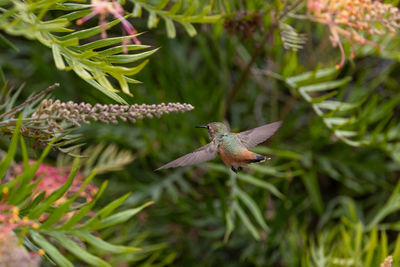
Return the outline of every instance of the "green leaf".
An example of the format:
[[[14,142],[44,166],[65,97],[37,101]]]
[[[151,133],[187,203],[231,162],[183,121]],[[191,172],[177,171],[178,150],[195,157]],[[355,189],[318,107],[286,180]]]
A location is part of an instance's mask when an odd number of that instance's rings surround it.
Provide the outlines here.
[[[139,45],[133,44],[135,45],[130,44],[132,45],[125,45],[117,46],[107,49],[98,52],[97,55],[100,57],[108,58],[108,56],[123,53],[125,48],[128,51],[140,50],[149,48],[152,46],[144,45]],[[129,56],[125,54],[121,56]],[[127,38],[126,35],[125,38]]]
[[[59,228],[57,229],[62,230],[67,230],[72,228],[73,227],[83,219],[92,209],[96,202],[100,197],[106,188],[108,183],[109,182],[105,181],[100,188],[98,193],[96,195],[92,202],[91,202],[82,208],[76,213],[63,225]],[[80,228],[84,226],[86,224],[83,224]]]
[[[262,180],[254,178],[253,176],[245,174],[238,174],[238,179],[239,179],[243,181],[254,185],[265,189],[272,193],[273,194],[277,197],[283,199],[284,197],[284,195],[273,185]]]
[[[91,234],[87,231],[72,231],[71,234],[80,238],[86,241],[96,248],[100,250],[101,250],[113,253],[129,253],[134,252],[141,251],[141,248],[122,246],[113,245]]]
[[[159,19],[157,17],[156,13],[154,11],[150,11],[149,13],[148,24],[147,23],[148,28],[152,28],[156,27]]]
[[[98,221],[105,218],[121,205],[122,205],[131,194],[132,193],[128,193],[123,196],[111,202],[111,203],[104,207],[98,212],[97,212],[95,216],[90,219],[84,224],[82,225],[83,227],[87,226],[91,224],[95,221]]]
[[[250,232],[256,240],[260,240],[260,236],[256,228],[252,223],[246,214],[240,206],[241,205],[234,205],[234,209],[237,213],[239,217],[246,227]]]
[[[285,80],[287,84],[293,88],[298,88],[300,84],[310,80],[318,80],[324,78],[332,78],[337,75],[338,71],[337,69],[333,68],[329,68],[327,69],[323,69],[310,72],[308,72],[295,76],[290,77],[286,79]]]
[[[57,222],[68,212],[69,212],[70,207],[93,178],[94,177],[96,173],[96,169],[92,171],[92,172],[85,180],[80,189],[78,192],[76,192],[74,196],[70,198],[55,209],[51,214],[41,226],[40,228],[42,229],[46,229],[48,228]]]
[[[90,80],[84,80],[88,83],[92,85],[92,86],[96,88],[104,94],[117,102],[123,104],[128,104],[126,101],[117,94],[106,89],[100,85],[97,81],[92,80],[88,79]]]
[[[88,29],[77,31],[57,38],[61,41],[63,41],[76,38],[79,39],[83,39],[88,38],[100,33],[101,31],[102,26],[99,25]],[[107,24],[106,29],[108,29],[120,23],[120,22],[119,18],[108,23]]]
[[[182,21],[181,23],[184,27],[188,33],[191,37],[195,36],[197,33],[197,32],[193,25],[190,23],[186,21]]]
[[[152,50],[136,54],[124,55],[112,55],[107,57],[107,61],[111,63],[125,64],[134,62],[145,58],[151,55],[157,51],[159,49],[154,49]]]
[[[142,9],[140,4],[136,3],[134,3],[134,8],[132,14],[135,17],[141,17],[142,13]]]
[[[323,211],[324,210],[323,203],[316,174],[313,172],[309,172],[303,175],[302,176],[302,180],[310,197],[314,207],[320,215]]]
[[[89,253],[85,250],[83,249],[76,243],[70,239],[65,235],[63,233],[57,232],[44,232],[48,235],[54,238],[66,249],[83,261],[94,266],[107,267],[111,267],[111,265],[98,257],[95,256]]]
[[[60,51],[59,46],[59,45],[54,43],[52,46],[52,51],[54,60],[57,68],[61,70],[64,70],[65,68],[66,67]]]
[[[247,207],[253,215],[259,225],[266,231],[268,230],[268,227],[266,223],[260,210],[254,200],[247,194],[237,187],[235,190],[239,198]]]
[[[18,141],[18,137],[20,130],[22,122],[22,114],[20,114],[12,136],[9,148],[5,157],[4,157],[0,163],[0,181],[3,179],[13,159],[16,152]]]
[[[59,188],[55,191],[47,198],[44,201],[34,208],[32,210],[29,214],[29,218],[32,219],[36,219],[44,212],[56,201],[63,196],[68,189],[69,189],[72,184],[74,178],[79,169],[78,166],[78,158],[76,158],[73,166],[69,176],[67,180],[64,185]]]
[[[172,20],[168,18],[165,18],[165,22],[166,26],[167,34],[169,38],[175,38],[176,36],[176,30]]]
[[[29,233],[35,243],[39,246],[44,250],[46,254],[48,254],[51,258],[53,260],[61,267],[73,267],[74,265],[66,258],[60,253],[58,249],[46,240],[42,235],[35,231],[31,230]]]
[[[1,34],[0,35],[0,46],[5,47],[3,48],[8,48],[12,49],[17,52],[19,52],[19,49],[15,46],[7,39]]]
[[[108,217],[102,220],[98,223],[94,225],[89,224],[88,226],[92,229],[97,230],[109,227],[118,224],[122,223],[130,219],[130,218],[138,213],[146,207],[153,204],[155,202],[151,201],[144,204],[137,208],[131,209],[126,210],[115,214]]]
[[[29,165],[29,158],[26,145],[23,137],[21,135],[20,140],[20,145],[23,158],[24,166],[24,168],[27,168]]]
[[[303,91],[309,93],[309,92],[313,92],[324,91],[334,89],[342,86],[348,83],[351,79],[351,77],[345,77],[345,78],[338,80],[320,83],[304,86],[300,87],[299,90],[299,91]]]
[[[229,237],[233,231],[234,229],[234,224],[231,215],[232,214],[228,211],[226,211],[225,214],[226,226],[226,230],[224,236],[224,242],[226,243],[228,241]]]

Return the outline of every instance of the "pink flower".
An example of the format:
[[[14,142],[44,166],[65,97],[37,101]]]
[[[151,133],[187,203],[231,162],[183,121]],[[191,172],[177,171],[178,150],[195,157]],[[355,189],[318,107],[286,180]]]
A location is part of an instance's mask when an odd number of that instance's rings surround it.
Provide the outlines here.
[[[120,4],[114,0],[92,0],[91,2],[92,8],[92,12],[88,15],[76,21],[78,25],[80,25],[97,15],[101,16],[100,17],[100,22],[101,32],[102,38],[106,38],[106,28],[107,24],[106,17],[109,14],[113,15],[115,18],[120,20],[124,28],[128,34],[132,36],[131,38],[135,44],[140,44],[140,41],[134,36],[137,32],[131,23],[124,18],[124,10]]]
[[[379,1],[367,0],[307,0],[308,16],[311,20],[323,24],[328,25],[331,34],[330,39],[334,47],[338,46],[341,53],[341,61],[335,68],[341,68],[345,61],[345,54],[340,37],[344,37],[351,45],[352,49],[352,57],[355,57],[354,43],[361,45],[373,45],[380,51],[380,46],[370,40],[372,35],[382,35],[388,32],[394,35],[396,31],[400,26],[400,12],[398,8],[388,4],[384,4]]]
[[[42,192],[46,192],[45,194],[46,198],[48,196],[63,185],[64,185],[67,180],[70,173],[71,169],[70,167],[64,167],[56,168],[46,164],[41,164],[38,169],[35,175],[36,179],[31,182],[34,183],[37,179],[42,178],[35,190],[36,196]],[[84,182],[84,177],[82,173],[78,172],[75,176],[71,186],[65,194],[54,204],[58,205],[66,201],[70,197],[79,191],[81,187]],[[96,186],[88,184],[79,196],[86,199],[87,202],[91,201],[98,190]],[[16,167],[15,171],[17,174],[22,173],[23,169],[23,164],[21,164]]]

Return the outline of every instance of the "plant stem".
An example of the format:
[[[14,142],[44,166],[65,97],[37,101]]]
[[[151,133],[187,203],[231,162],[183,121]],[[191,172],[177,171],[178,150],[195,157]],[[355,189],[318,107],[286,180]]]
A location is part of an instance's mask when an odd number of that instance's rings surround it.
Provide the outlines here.
[[[272,38],[274,32],[279,25],[279,21],[283,18],[292,10],[302,3],[305,0],[298,0],[289,6],[286,6],[280,14],[278,18],[273,21],[267,33],[263,35],[263,37],[259,43],[255,47],[255,49],[250,60],[246,66],[239,79],[233,86],[229,92],[226,103],[225,107],[224,118],[228,120],[228,117],[233,100],[238,92],[241,88],[248,77],[251,69],[266,43],[266,42]]]
[[[59,86],[59,83],[56,83],[50,86],[46,89],[38,94],[27,100],[21,104],[0,115],[0,119],[6,116],[7,115],[15,113],[25,106],[34,101],[42,96],[46,94],[50,91]]]

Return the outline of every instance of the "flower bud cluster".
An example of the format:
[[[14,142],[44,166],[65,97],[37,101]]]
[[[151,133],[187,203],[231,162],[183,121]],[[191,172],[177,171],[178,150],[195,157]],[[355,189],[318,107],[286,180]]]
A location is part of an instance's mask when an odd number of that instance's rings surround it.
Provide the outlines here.
[[[6,199],[8,194],[8,189],[6,190],[3,189],[3,202],[0,203],[0,226],[1,224],[0,232],[0,236],[1,236],[17,228],[24,226],[29,226],[35,228],[35,229],[39,227],[39,225],[35,222],[31,220],[26,217],[21,218],[19,213],[19,209],[17,206],[9,205],[4,202],[4,199]]]
[[[355,56],[353,42],[363,45],[372,45],[380,49],[379,45],[374,43],[365,35],[382,35],[388,33],[394,35],[396,31],[400,26],[400,10],[396,7],[390,4],[384,4],[379,1],[367,0],[307,0],[307,6],[310,19],[319,23],[328,25],[330,29],[331,34],[330,38],[333,46],[339,46],[342,56],[340,64],[336,67],[340,68],[344,63],[345,57],[344,52],[340,38],[342,36],[349,41],[353,48],[352,56]]]
[[[157,105],[155,104],[150,105],[142,104],[126,105],[110,104],[106,105],[98,104],[93,105],[86,103],[77,103],[70,101],[65,103],[58,100],[54,101],[51,99],[44,99],[32,117],[41,120],[47,120],[50,125],[57,126],[57,121],[66,121],[80,127],[80,123],[90,123],[90,120],[117,124],[118,120],[136,122],[136,119],[159,117],[164,114],[190,111],[195,108],[191,104],[170,103],[166,104],[162,103]]]

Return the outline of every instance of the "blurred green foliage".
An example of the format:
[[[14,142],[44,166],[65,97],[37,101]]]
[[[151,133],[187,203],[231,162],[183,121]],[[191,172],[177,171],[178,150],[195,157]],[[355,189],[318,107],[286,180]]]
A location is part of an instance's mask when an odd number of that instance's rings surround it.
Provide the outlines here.
[[[399,36],[375,38],[383,46],[381,51],[357,46],[357,57],[338,70],[333,68],[340,58],[339,52],[332,47],[325,27],[293,16],[285,16],[280,20],[308,37],[302,49],[285,50],[280,28],[274,25],[277,14],[297,1],[222,1],[215,1],[211,14],[220,14],[222,18],[213,24],[170,27],[172,19],[148,8],[164,1],[150,1],[142,6],[145,11],[140,19],[130,20],[140,32],[148,31],[140,37],[142,42],[160,48],[135,78],[143,83],[132,85],[133,98],[123,97],[129,103],[187,102],[195,106],[195,110],[183,114],[166,116],[159,120],[142,120],[133,125],[121,122],[118,126],[95,123],[80,128],[88,144],[109,143],[131,151],[136,160],[123,170],[96,177],[96,183],[109,178],[109,188],[97,202],[103,206],[128,192],[133,192],[124,205],[129,209],[147,201],[155,201],[154,205],[141,212],[137,221],[131,221],[105,235],[114,244],[128,245],[142,238],[149,244],[148,249],[155,257],[148,259],[148,265],[199,266],[377,266],[389,255],[393,255],[394,266],[400,266],[400,185],[398,181],[400,168],[399,117],[400,85],[398,49]],[[219,160],[197,166],[154,172],[157,167],[208,142],[207,133],[193,127],[214,121],[228,122],[235,133],[277,120],[283,120],[283,126],[267,144],[253,149],[259,153],[271,155],[272,161],[250,166],[236,176]],[[19,37],[4,35],[19,51],[9,48],[0,50],[0,65],[9,84],[16,86],[26,82],[23,96],[42,90],[54,82],[60,82],[61,88],[54,91],[55,97],[66,100],[107,103],[111,100],[93,89],[71,72],[60,72],[55,69],[51,51],[40,44]],[[260,25],[246,37],[229,31],[224,23],[243,12],[260,13]],[[136,262],[128,254],[109,258],[111,263]],[[305,14],[305,1],[300,1],[293,13]],[[166,29],[152,28],[159,16]],[[142,1],[125,1],[135,3],[136,13]],[[252,63],[242,81],[248,62]],[[198,34],[191,38],[193,26]],[[384,1],[397,6],[397,1]],[[345,44],[346,52],[351,45]]]

